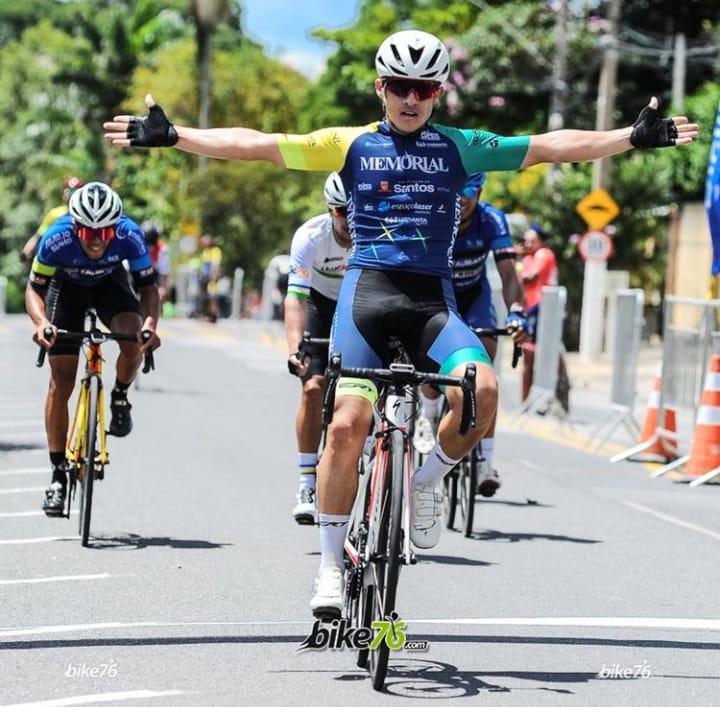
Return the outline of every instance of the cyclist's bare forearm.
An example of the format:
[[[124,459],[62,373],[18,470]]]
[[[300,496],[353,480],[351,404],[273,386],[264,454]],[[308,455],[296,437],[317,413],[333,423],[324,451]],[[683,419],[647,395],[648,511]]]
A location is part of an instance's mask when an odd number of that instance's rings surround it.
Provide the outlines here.
[[[143,329],[149,329],[155,332],[160,315],[160,300],[159,291],[157,285],[151,285],[140,288],[139,292],[140,296],[140,302],[143,319]]]
[[[285,316],[284,320],[288,347],[288,354],[291,355],[298,351],[299,345],[302,339],[305,327],[307,306],[305,301],[293,295],[288,295],[285,299]]]
[[[270,162],[279,166],[284,166],[284,162],[279,149],[276,135],[242,127],[207,129],[200,129],[180,126],[176,126],[178,137],[177,148],[190,153],[221,159],[246,160],[260,160]]]
[[[505,259],[497,263],[497,268],[501,278],[502,284],[502,288],[504,300],[509,312],[513,304],[524,306],[524,292],[517,273],[514,259]]]
[[[29,283],[25,292],[25,302],[26,310],[31,319],[36,327],[38,327],[48,322],[44,299]]]

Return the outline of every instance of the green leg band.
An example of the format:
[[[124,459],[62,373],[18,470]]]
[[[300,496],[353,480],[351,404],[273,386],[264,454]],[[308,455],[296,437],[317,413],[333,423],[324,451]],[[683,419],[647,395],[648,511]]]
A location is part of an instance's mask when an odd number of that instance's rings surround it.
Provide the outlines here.
[[[369,401],[371,405],[374,405],[378,398],[378,391],[376,385],[371,381],[366,379],[341,377],[337,383],[336,396],[352,396],[364,398]]]

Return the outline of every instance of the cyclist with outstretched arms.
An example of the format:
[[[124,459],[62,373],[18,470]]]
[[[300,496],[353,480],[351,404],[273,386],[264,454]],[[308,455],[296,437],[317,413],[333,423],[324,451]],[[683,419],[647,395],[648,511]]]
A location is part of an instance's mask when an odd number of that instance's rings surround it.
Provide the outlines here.
[[[327,347],[311,347],[309,359],[300,360],[297,355],[305,330],[314,338],[324,339],[329,337],[342,279],[345,273],[352,243],[347,220],[347,195],[339,175],[333,171],[327,178],[324,188],[324,196],[328,209],[328,213],[315,216],[298,228],[292,239],[290,257],[290,269],[287,294],[285,298],[284,319],[289,355],[288,363],[300,378],[302,383],[301,402],[296,418],[296,430],[300,479],[293,516],[297,524],[316,524],[316,472],[319,445],[322,433],[321,416],[327,358]]]
[[[486,269],[486,260],[491,252],[502,283],[502,292],[508,311],[504,324],[512,333],[513,340],[518,343],[524,341],[526,325],[523,291],[515,266],[515,252],[508,223],[504,213],[487,202],[480,201],[481,192],[486,180],[486,174],[482,172],[470,175],[462,189],[460,222],[453,248],[452,279],[458,313],[471,328],[496,329],[497,319]],[[432,448],[442,404],[441,394],[431,386],[423,386],[420,392],[422,408],[415,430],[415,445],[423,454]],[[478,490],[483,496],[492,497],[501,484],[497,470],[493,467],[495,420],[494,418],[475,452],[478,458]],[[496,337],[482,336],[482,342],[491,360],[495,359],[497,344]]]
[[[102,322],[114,332],[137,335],[138,342],[119,342],[120,350],[116,368],[116,382],[111,394],[111,418],[109,433],[118,436],[128,435],[132,427],[127,391],[137,372],[144,352],[158,348],[160,341],[155,333],[160,305],[155,272],[151,263],[140,227],[123,213],[122,201],[116,192],[102,182],[92,182],[77,190],[70,199],[68,214],[54,222],[42,237],[34,259],[25,295],[26,309],[35,326],[34,341],[49,351],[50,383],[45,405],[45,419],[52,473],[51,485],[46,492],[43,509],[48,516],[62,516],[67,488],[66,442],[68,427],[68,402],[75,384],[80,341],[57,340],[57,330],[82,331],[85,310],[94,306]],[[122,260],[127,260],[140,300],[133,294]],[[140,330],[152,332],[152,337],[143,344]],[[53,331],[47,339],[46,331]]]
[[[437,444],[414,476],[411,536],[416,547],[432,547],[439,541],[441,499],[435,488],[445,474],[483,438],[496,412],[497,384],[488,356],[479,340],[457,314],[451,283],[451,253],[459,219],[461,188],[469,175],[480,171],[515,170],[542,162],[585,161],[614,155],[636,147],[655,147],[692,143],[699,129],[685,118],[665,119],[657,116],[657,101],[644,108],[634,126],[607,131],[562,130],[533,136],[505,137],[477,129],[456,129],[428,122],[450,71],[448,51],[436,37],[418,30],[406,30],[389,36],[377,51],[374,90],[385,111],[383,119],[365,126],[327,128],[305,135],[269,134],[247,128],[201,129],[173,126],[149,95],[146,99],[149,117],[118,116],[105,124],[106,138],[118,146],[174,146],[192,153],[224,159],[263,160],[290,169],[338,171],[347,190],[353,249],[340,293],[332,333],[331,350],[341,354],[344,366],[377,367],[383,362],[388,334],[399,336],[418,369],[462,376],[468,363],[477,363],[477,426],[465,435],[458,433],[462,414],[462,393],[448,389],[449,413],[440,424]],[[318,471],[318,488],[321,564],[310,606],[318,615],[343,609],[343,549],[347,523],[357,488],[357,465],[371,420],[376,391],[372,381],[339,381],[335,411]]]

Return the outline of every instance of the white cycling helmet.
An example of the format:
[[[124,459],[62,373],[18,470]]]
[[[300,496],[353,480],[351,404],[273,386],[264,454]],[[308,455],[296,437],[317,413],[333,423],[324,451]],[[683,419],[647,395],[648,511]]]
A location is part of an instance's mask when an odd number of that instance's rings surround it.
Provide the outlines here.
[[[331,172],[327,178],[324,187],[324,197],[327,203],[328,207],[333,208],[342,207],[346,207],[348,203],[347,195],[343,184],[339,175],[335,172]]]
[[[69,212],[73,219],[82,225],[93,228],[100,228],[113,225],[118,222],[122,214],[123,208],[121,199],[117,193],[104,183],[98,182],[91,182],[78,189],[72,194],[68,206]]]
[[[447,80],[450,69],[450,61],[448,51],[440,40],[432,34],[418,30],[405,30],[394,33],[384,40],[376,53],[375,64],[379,77],[384,78],[388,77],[405,78],[443,82]]]

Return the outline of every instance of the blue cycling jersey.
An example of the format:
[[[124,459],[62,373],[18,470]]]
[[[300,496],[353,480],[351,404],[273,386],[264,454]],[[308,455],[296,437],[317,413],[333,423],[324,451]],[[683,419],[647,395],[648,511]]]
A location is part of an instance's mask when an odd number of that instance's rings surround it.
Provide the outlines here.
[[[504,213],[488,203],[479,201],[473,213],[470,223],[466,229],[458,233],[453,248],[453,267],[452,271],[453,285],[456,292],[461,292],[484,284],[486,279],[486,270],[485,266],[488,254],[492,251],[497,259],[514,256],[514,249],[508,224]]]
[[[152,264],[145,243],[142,231],[132,219],[123,215],[116,225],[116,233],[101,258],[94,260],[86,255],[74,230],[72,217],[68,214],[54,221],[42,236],[33,265],[31,275],[31,282],[41,287],[47,285],[52,277],[86,286],[93,286],[121,266],[124,260],[128,260],[130,272],[144,278],[152,274]]]
[[[504,137],[480,130],[464,130],[429,123],[416,133],[405,135],[395,132],[386,121],[355,128],[329,128],[301,136],[285,135],[279,139],[279,148],[287,168],[310,170],[334,170],[339,173],[350,199],[348,217],[354,244],[348,266],[384,270],[403,270],[446,277],[451,275],[451,254],[460,216],[460,193],[468,175],[481,171],[515,170],[521,166],[529,146],[530,137]]]

